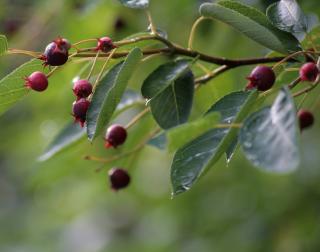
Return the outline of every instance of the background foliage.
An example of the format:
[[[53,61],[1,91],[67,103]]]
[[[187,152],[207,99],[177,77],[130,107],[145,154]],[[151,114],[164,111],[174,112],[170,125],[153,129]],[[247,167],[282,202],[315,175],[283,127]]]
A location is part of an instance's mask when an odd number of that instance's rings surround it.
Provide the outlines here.
[[[98,251],[232,251],[293,251],[319,251],[319,200],[320,188],[318,182],[320,177],[318,148],[319,124],[301,134],[303,158],[301,167],[294,173],[282,176],[265,173],[253,168],[238,149],[229,167],[222,160],[189,192],[170,200],[169,168],[172,158],[164,151],[148,146],[138,154],[112,164],[127,167],[132,175],[132,183],[128,189],[115,194],[109,189],[105,170],[95,173],[100,164],[83,160],[83,156],[89,154],[104,156],[115,154],[115,150],[104,150],[101,138],[93,147],[87,141],[43,163],[35,162],[53,137],[70,121],[71,104],[74,98],[71,89],[71,81],[78,73],[82,66],[68,65],[50,79],[51,84],[45,93],[32,93],[0,118],[1,129],[0,134],[0,203],[0,251],[70,251],[91,252]],[[96,0],[92,1],[66,0],[46,1],[0,0],[0,33],[8,35],[10,47],[23,48],[41,51],[47,43],[58,35],[66,37],[72,41],[109,35],[115,40],[146,29],[145,14],[141,11],[124,8],[116,1]],[[228,57],[252,57],[265,55],[268,51],[219,22],[204,21],[197,32],[196,47],[209,54]],[[151,1],[150,7],[156,23],[167,32],[171,40],[186,45],[189,28],[198,15],[198,7],[202,1],[191,0],[163,1]],[[205,112],[212,103],[230,91],[242,89],[246,82],[244,78],[250,71],[251,67],[232,70],[208,83],[195,97],[193,114]],[[138,89],[150,72],[167,59],[163,59],[142,65],[128,85],[133,89]],[[133,143],[145,136],[144,131],[155,123],[147,116],[143,122],[130,130],[130,136],[125,148],[134,148]],[[27,59],[21,56],[6,56],[0,59],[1,78]],[[320,14],[318,0],[298,1],[305,11]],[[264,10],[272,1],[252,1],[245,1]],[[124,122],[137,111],[133,109],[116,120]],[[115,31],[114,24],[119,18],[124,19],[125,26]]]

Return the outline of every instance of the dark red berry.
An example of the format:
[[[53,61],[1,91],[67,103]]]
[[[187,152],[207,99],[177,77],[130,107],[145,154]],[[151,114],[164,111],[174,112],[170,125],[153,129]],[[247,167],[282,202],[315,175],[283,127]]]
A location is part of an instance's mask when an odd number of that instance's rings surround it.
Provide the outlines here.
[[[301,80],[304,81],[314,82],[316,79],[319,73],[319,70],[316,64],[312,62],[308,62],[301,67],[299,71],[299,75]]]
[[[68,50],[62,47],[60,48],[56,42],[51,42],[53,43],[48,44],[43,54],[43,55],[40,56],[40,59],[44,61],[44,65],[47,66],[47,65],[54,66],[58,66],[62,65],[66,63],[68,59]]]
[[[261,65],[254,68],[250,75],[247,78],[249,81],[246,88],[248,89],[255,88],[255,87],[260,91],[265,91],[270,89],[273,85],[275,81],[276,77],[274,71],[269,67]]]
[[[105,147],[107,148],[112,147],[116,148],[117,146],[121,145],[125,142],[127,135],[126,129],[120,125],[116,124],[112,125],[107,129],[107,130],[105,138]]]
[[[37,71],[35,72],[33,72],[29,77],[25,77],[25,85],[26,87],[34,90],[40,92],[46,90],[48,86],[48,81],[47,77],[44,73]]]
[[[75,119],[75,122],[79,122],[81,126],[82,127],[83,127],[86,120],[86,114],[90,104],[90,101],[86,100],[85,98],[81,98],[73,103],[73,105],[72,109],[73,115]]]
[[[73,87],[73,91],[77,98],[85,98],[89,96],[92,92],[92,86],[90,82],[88,80],[84,79],[80,79],[80,80],[75,81]]]
[[[311,112],[307,110],[302,109],[298,111],[298,116],[300,129],[302,130],[309,127],[313,125],[314,121],[314,117],[312,113]]]
[[[103,38],[99,38],[98,41],[97,45],[96,50],[101,50],[101,51],[106,53],[112,50],[113,49],[117,47],[113,44],[113,43],[111,39],[108,37],[101,37]]]
[[[111,183],[111,187],[113,190],[117,190],[122,189],[128,186],[130,182],[130,177],[127,171],[121,168],[113,168],[108,172],[110,183]]]
[[[54,41],[61,50],[65,50],[67,51],[71,48],[71,44],[67,39],[60,37],[58,37],[58,38],[54,40]]]

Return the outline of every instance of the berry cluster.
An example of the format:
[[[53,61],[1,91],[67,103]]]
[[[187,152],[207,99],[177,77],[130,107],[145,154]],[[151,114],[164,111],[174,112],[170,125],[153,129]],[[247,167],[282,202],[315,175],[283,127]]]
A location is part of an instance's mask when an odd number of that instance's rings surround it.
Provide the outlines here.
[[[73,92],[77,99],[73,102],[72,109],[72,114],[76,122],[80,123],[81,127],[83,127],[86,121],[86,116],[90,103],[89,96],[92,94],[93,88],[92,84],[86,79],[79,79],[73,83]],[[43,66],[60,66],[66,63],[69,57],[69,50],[71,46],[70,42],[64,38],[59,37],[46,46],[44,53],[38,58],[44,61]],[[109,126],[105,135],[105,147],[108,148],[112,147],[116,148],[124,143],[127,137],[127,132],[125,128],[117,124]],[[108,174],[112,189],[116,191],[123,188],[127,187],[130,181],[130,177],[126,170],[119,168],[112,168]],[[25,87],[40,92],[46,90],[48,86],[48,76],[38,70],[29,76],[24,78],[25,80]],[[116,47],[108,36],[97,39],[97,45],[95,49],[96,51],[100,51],[107,53]]]
[[[92,92],[92,86],[90,82],[88,80],[84,79],[80,79],[80,80],[75,81],[73,85],[73,92],[76,97],[76,101],[73,102],[72,109],[72,113],[74,117],[75,121],[80,123],[81,127],[83,127],[86,120],[86,116],[90,103],[91,102],[87,99]]]
[[[76,98],[72,106],[72,114],[76,122],[80,123],[82,128],[86,121],[87,112],[90,105],[90,97],[93,91],[93,85],[86,79],[79,79],[73,83],[73,92]],[[69,58],[69,51],[72,46],[68,40],[64,38],[59,37],[47,45],[44,52],[39,58],[44,61],[43,66],[60,66],[66,63]],[[272,88],[276,80],[276,75],[272,67],[261,65],[257,65],[251,72],[247,78],[249,81],[246,86],[246,90],[256,89],[260,91],[266,91]],[[127,136],[127,132],[126,128],[118,124],[114,124],[108,127],[105,136],[105,148],[116,148],[125,143]],[[109,172],[109,177],[112,189],[117,190],[124,188],[130,183],[130,177],[126,170],[119,168],[112,168]],[[25,78],[25,86],[30,89],[40,92],[46,90],[48,86],[48,78],[50,74],[46,75],[38,71]],[[303,81],[313,82],[318,81],[319,75],[319,68],[314,62],[310,61],[302,65],[299,71],[299,77],[298,82]],[[305,109],[300,109],[297,114],[300,128],[302,130],[311,126],[314,122],[314,118],[312,113]],[[97,46],[92,49],[93,51],[107,53],[117,47],[108,36],[97,39]]]
[[[71,46],[70,42],[64,38],[59,37],[47,45],[44,52],[39,58],[44,61],[43,66],[59,66],[64,64],[67,62],[69,55],[69,50]],[[47,89],[48,85],[48,78],[43,72],[36,71],[29,76],[24,78],[25,80],[25,87],[26,87],[35,91],[41,92]]]
[[[275,74],[272,68],[263,65],[255,67],[247,78],[249,81],[246,87],[246,91],[251,89],[256,88],[260,91],[265,91],[271,89],[275,82],[276,78]],[[313,62],[309,62],[302,65],[299,70],[299,81],[303,81],[312,82],[316,81],[319,76],[319,69],[317,65]],[[310,111],[303,109],[298,111],[297,117],[298,115],[299,126],[301,130],[309,127],[313,125],[314,121],[314,116]]]

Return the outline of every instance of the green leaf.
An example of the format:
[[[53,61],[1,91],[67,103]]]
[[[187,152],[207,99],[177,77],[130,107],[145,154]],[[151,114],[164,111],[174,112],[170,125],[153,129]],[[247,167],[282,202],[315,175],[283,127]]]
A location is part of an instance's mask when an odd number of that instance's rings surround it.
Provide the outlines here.
[[[11,107],[23,97],[28,94],[29,90],[24,85],[25,81],[24,80],[25,77],[30,75],[33,71],[43,71],[42,61],[34,59],[23,64],[6,76],[0,81],[0,114],[4,113],[7,110]]]
[[[141,105],[145,105],[145,101],[139,93],[135,91],[129,89],[124,92],[120,102],[117,106],[114,115],[113,113],[113,117],[115,117],[124,111],[134,106]]]
[[[38,159],[40,161],[45,161],[49,159],[59,153],[73,146],[80,141],[79,140],[84,138],[86,134],[86,129],[79,126],[79,124],[74,123],[70,123],[60,131],[55,138],[49,145],[44,152]],[[141,96],[136,92],[132,90],[126,90],[121,100],[116,109],[115,113],[113,114],[113,118],[115,117],[124,111],[130,108],[139,104],[143,104],[142,102],[143,100]]]
[[[7,39],[5,35],[0,35],[0,56],[5,54],[8,49],[8,44]]]
[[[117,106],[120,101],[130,78],[142,56],[141,50],[138,48],[134,48],[128,55],[124,61],[119,63],[110,70],[108,72],[103,78],[100,82],[95,91],[92,97],[91,103],[87,113],[87,134],[90,141],[92,141],[99,135],[110,120]]]
[[[192,122],[183,124],[179,126],[175,127],[171,129],[167,132],[168,143],[169,151],[174,151],[181,147],[187,143],[211,129],[218,123],[219,123],[220,117],[219,113],[209,113],[208,115]]]
[[[143,9],[147,8],[149,4],[149,0],[119,0],[121,4],[122,4],[127,7],[132,8],[139,9]]]
[[[188,71],[190,71],[189,65],[191,61],[183,60],[178,61],[166,63],[160,66],[153,72],[147,77],[142,86],[141,90],[142,96],[149,99],[158,95],[165,90],[168,86],[173,85],[175,80],[176,80]]]
[[[70,147],[84,137],[86,131],[84,127],[83,129],[78,123],[71,123],[62,129],[62,130],[44,152],[38,159],[38,161],[45,161],[52,157],[56,154]]]
[[[218,160],[226,151],[237,137],[238,129],[236,128],[227,127],[225,128],[215,128],[210,130],[199,137],[193,140],[178,150],[175,154],[171,168],[171,181],[173,188],[173,196],[184,192],[190,189],[193,185],[206,170],[215,164]],[[229,94],[221,99],[211,107],[207,114],[213,112],[221,112],[221,123],[226,124],[239,123],[245,117],[257,95],[257,91],[248,92],[240,91]]]
[[[292,171],[296,169],[300,162],[300,157],[298,139],[298,131],[295,106],[289,90],[286,88],[282,88],[271,108],[267,107],[251,115],[244,123],[239,135],[239,140],[246,157],[256,166],[268,171],[283,173]]]
[[[221,1],[217,3],[205,3],[201,5],[200,10],[201,15],[205,17],[209,17],[217,19],[232,26],[234,28],[253,40],[262,45],[273,50],[286,54],[300,50],[300,46],[298,40],[291,34],[278,29],[271,24],[265,15],[256,9],[240,3],[232,1]]]
[[[190,70],[184,74],[174,81],[161,92],[159,93],[150,100],[150,104],[151,112],[158,125],[164,129],[168,129],[178,125],[184,123],[188,120],[191,110],[192,106],[194,90],[194,76]]]
[[[298,4],[295,0],[282,0],[269,6],[267,10],[267,16],[273,25],[279,29],[287,32],[294,33],[299,33],[303,32],[306,33],[308,29],[307,17],[306,17]]]

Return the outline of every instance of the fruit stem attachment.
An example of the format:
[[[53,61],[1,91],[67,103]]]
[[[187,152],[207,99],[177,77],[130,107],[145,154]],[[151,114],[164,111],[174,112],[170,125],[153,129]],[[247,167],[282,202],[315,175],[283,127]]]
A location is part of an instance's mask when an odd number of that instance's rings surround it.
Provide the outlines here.
[[[293,89],[297,84],[299,84],[301,80],[299,76],[298,78],[292,81],[288,86],[289,89]]]
[[[92,74],[98,58],[100,53],[100,50],[98,50],[94,59],[91,67],[90,70],[86,79],[89,80]]]
[[[215,69],[211,72],[203,76],[199,77],[196,79],[195,80],[196,83],[199,84],[205,83],[221,74],[229,69],[229,68],[231,68],[226,65],[223,65]]]
[[[318,53],[311,51],[300,51],[293,53],[285,57],[273,66],[272,69],[274,70],[282,64],[286,62],[296,56],[303,54],[305,55],[308,54],[308,53],[317,55]]]
[[[161,129],[157,127],[157,128],[150,133],[147,137],[134,148],[130,151],[125,152],[115,156],[108,158],[102,158],[93,156],[89,156],[89,155],[84,157],[85,160],[96,161],[105,164],[115,161],[130,155],[138,151],[144,147],[148,141],[161,131]],[[96,172],[98,172],[105,168],[104,167],[100,167],[96,169]]]
[[[40,53],[26,50],[16,49],[9,48],[7,52],[7,54],[21,54],[29,56],[36,58],[37,58],[42,54]]]
[[[301,90],[297,92],[292,95],[293,97],[297,97],[301,95],[309,92],[315,88],[317,87],[318,83],[317,81],[316,83],[312,84],[310,84],[310,86]]]
[[[55,67],[46,75],[48,79],[58,68],[58,66]]]
[[[85,39],[77,42],[71,45],[74,47],[78,45],[83,43],[97,41],[97,39],[95,38],[91,38],[89,39]]]
[[[95,89],[98,84],[103,73],[107,65],[111,59],[116,50],[116,49],[117,48],[113,49],[106,60],[103,65],[93,86],[93,93]]]

